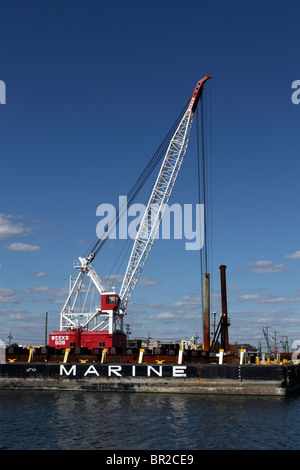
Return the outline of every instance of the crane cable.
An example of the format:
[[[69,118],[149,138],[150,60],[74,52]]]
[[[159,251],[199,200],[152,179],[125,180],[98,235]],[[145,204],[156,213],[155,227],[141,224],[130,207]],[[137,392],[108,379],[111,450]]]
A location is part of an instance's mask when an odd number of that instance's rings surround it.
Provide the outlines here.
[[[212,185],[211,158],[209,158],[209,165],[207,165],[207,155],[212,146],[207,144],[207,129],[204,124],[208,121],[207,114],[206,102],[203,102],[203,93],[200,98],[201,102],[201,144],[200,146],[199,113],[199,105],[196,109],[197,144],[198,182],[198,197],[199,205],[202,203],[204,207],[204,223],[203,232],[204,242],[203,249],[200,250],[200,257],[201,283],[203,282],[203,275],[209,271],[209,248],[210,244],[207,238],[211,236],[211,231],[208,226],[207,216],[208,205],[211,213],[211,205],[208,200],[209,199],[208,190],[212,191]],[[107,275],[106,280],[110,277],[119,259],[126,248],[127,240],[109,274]],[[122,264],[130,247],[127,247],[125,254],[114,277],[116,279]],[[211,110],[211,94],[210,92],[209,102],[209,106]],[[209,182],[206,181],[209,172],[210,175]],[[180,118],[179,116],[172,128],[174,127]],[[203,285],[201,284],[201,290],[203,293]],[[199,219],[201,224],[201,218],[199,213]],[[210,223],[212,219],[209,213]],[[211,123],[210,125],[210,133],[211,131]]]
[[[197,166],[198,174],[197,172],[198,179],[197,177],[198,189],[198,197],[199,211],[200,211],[202,199],[201,196],[201,165],[200,146],[199,125],[199,115],[198,106],[196,115],[197,121]],[[203,263],[202,248],[200,248],[200,280],[201,292],[202,312],[204,307],[203,294]],[[200,223],[201,225],[201,213],[199,213],[199,217]],[[204,243],[206,244],[206,239],[204,239]],[[201,226],[200,229],[200,233],[202,233],[201,230]],[[202,96],[201,98],[201,104],[202,102]],[[204,220],[204,225],[205,223],[205,218]],[[203,134],[202,137],[203,139]]]
[[[181,112],[167,134],[163,141],[160,145],[151,159],[129,192],[127,196],[128,200],[128,204],[131,204],[141,190],[163,156],[164,156],[169,144],[169,142],[180,122],[185,112],[186,112],[187,106],[190,100],[188,100]],[[116,217],[114,217],[111,223],[108,223],[109,231],[105,231],[98,237],[94,241],[90,249],[86,253],[93,253],[95,258],[96,255],[102,248],[109,237],[109,234],[115,229],[119,222],[121,215],[118,208],[116,213]]]
[[[207,139],[207,130],[203,123],[207,121],[207,109],[203,98],[204,94],[202,94],[201,99],[201,144],[200,141],[199,110],[198,106],[196,115],[197,121],[197,166],[198,171],[197,175],[198,185],[198,203],[203,205],[203,231],[200,233],[203,235],[204,241],[203,247],[200,250],[200,264],[202,311],[203,309],[203,280],[204,274],[209,272],[209,262],[210,240],[207,238],[212,236],[211,223],[212,225],[212,213],[211,200],[212,188],[212,176],[211,141],[209,151],[210,155],[209,166],[207,164],[207,146],[208,148]],[[210,198],[208,198],[208,192],[207,183],[208,171],[209,173],[209,188]],[[210,111],[210,141],[211,139],[211,109]],[[208,227],[208,212],[210,219],[210,227]],[[209,106],[211,107],[211,93]]]

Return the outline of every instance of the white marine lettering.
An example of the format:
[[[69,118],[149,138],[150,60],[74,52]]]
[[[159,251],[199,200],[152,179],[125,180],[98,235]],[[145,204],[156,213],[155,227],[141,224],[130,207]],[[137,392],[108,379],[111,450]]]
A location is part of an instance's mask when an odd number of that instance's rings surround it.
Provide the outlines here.
[[[110,366],[109,364],[108,369],[108,374],[109,378],[112,374],[112,373],[120,377],[123,375],[118,372],[122,370],[122,366]]]
[[[162,366],[158,366],[159,368],[158,370],[156,369],[152,366],[148,366],[147,369],[147,376],[150,377],[151,375],[151,371],[155,372],[155,374],[161,377],[162,377]]]
[[[66,375],[70,375],[73,371],[73,375],[76,376],[76,365],[71,366],[70,370],[68,372],[66,369],[64,365],[60,365],[60,375],[63,375],[63,371]]]
[[[84,377],[85,376],[89,374],[94,374],[98,376],[100,375],[97,371],[93,365],[92,365],[90,366],[89,366],[88,370],[84,373]]]
[[[79,371],[84,377],[93,375],[98,377],[102,375],[110,377],[122,377],[128,375],[132,377],[141,376],[140,373],[141,370],[145,371],[145,366],[146,368],[147,377],[162,377],[165,375],[164,372],[170,370],[161,365],[153,365],[142,366],[132,365],[131,368],[127,369],[127,366],[122,367],[121,365],[108,365],[104,370],[106,371],[101,374],[96,365],[86,365],[86,369],[79,368]],[[177,366],[172,366],[172,377],[187,377],[187,366],[179,365]],[[76,365],[67,366],[60,364],[60,375],[65,375],[69,376],[71,375],[76,376],[77,372]],[[128,371],[126,374],[126,369]]]
[[[186,377],[186,376],[185,369],[186,371],[186,366],[173,366],[173,377]]]

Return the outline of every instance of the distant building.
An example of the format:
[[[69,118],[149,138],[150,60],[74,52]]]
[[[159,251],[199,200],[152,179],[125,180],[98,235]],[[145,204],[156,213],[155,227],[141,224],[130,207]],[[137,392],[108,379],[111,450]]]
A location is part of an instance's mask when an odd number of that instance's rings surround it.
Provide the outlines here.
[[[244,349],[248,352],[246,353],[257,353],[257,348],[249,344],[245,343],[241,343],[239,344],[229,345],[229,349],[230,353],[234,354],[238,354],[240,349]]]
[[[127,349],[140,349],[142,346],[142,340],[138,339],[129,339],[131,340],[127,340]]]

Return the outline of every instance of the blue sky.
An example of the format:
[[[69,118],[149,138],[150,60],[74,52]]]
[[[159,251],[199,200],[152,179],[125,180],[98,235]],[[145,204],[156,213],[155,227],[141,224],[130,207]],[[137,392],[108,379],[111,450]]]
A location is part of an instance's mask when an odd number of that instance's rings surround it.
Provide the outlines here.
[[[212,309],[220,313],[220,294],[219,265],[227,265],[228,309],[231,320],[229,340],[255,344],[263,340],[262,327],[267,325],[272,336],[288,336],[290,343],[300,338],[300,297],[299,134],[300,106],[292,103],[292,81],[299,79],[299,30],[300,6],[298,1],[194,1],[66,1],[11,1],[1,2],[0,79],[6,83],[6,104],[0,106],[1,138],[0,235],[0,337],[6,339],[11,331],[16,342],[37,343],[44,340],[45,311],[49,314],[48,332],[59,327],[59,312],[67,290],[69,273],[74,275],[73,261],[84,254],[96,235],[96,207],[102,203],[116,203],[119,196],[126,194],[152,156],[193,91],[198,80],[209,72],[213,77],[205,89],[210,134],[211,198],[208,203],[212,218],[209,234],[209,267],[212,289]],[[151,252],[133,296],[126,320],[131,326],[132,336],[164,339],[202,335],[199,252],[184,250],[184,240],[158,240]],[[197,203],[196,127],[194,123],[189,148],[169,203]],[[117,242],[109,244],[95,259],[94,266],[100,276],[108,275],[118,254]],[[119,274],[125,273],[126,262]]]

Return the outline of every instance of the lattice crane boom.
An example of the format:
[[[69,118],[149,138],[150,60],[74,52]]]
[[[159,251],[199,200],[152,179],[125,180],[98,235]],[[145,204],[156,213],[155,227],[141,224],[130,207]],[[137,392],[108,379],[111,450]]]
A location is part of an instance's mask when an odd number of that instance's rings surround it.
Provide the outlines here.
[[[206,75],[203,79],[198,82],[185,113],[174,134],[171,139],[145,211],[134,243],[129,261],[120,291],[120,302],[119,311],[125,313],[129,301],[153,244],[162,218],[173,189],[177,177],[188,146],[189,138],[195,110],[202,94],[204,83],[212,76]]]

